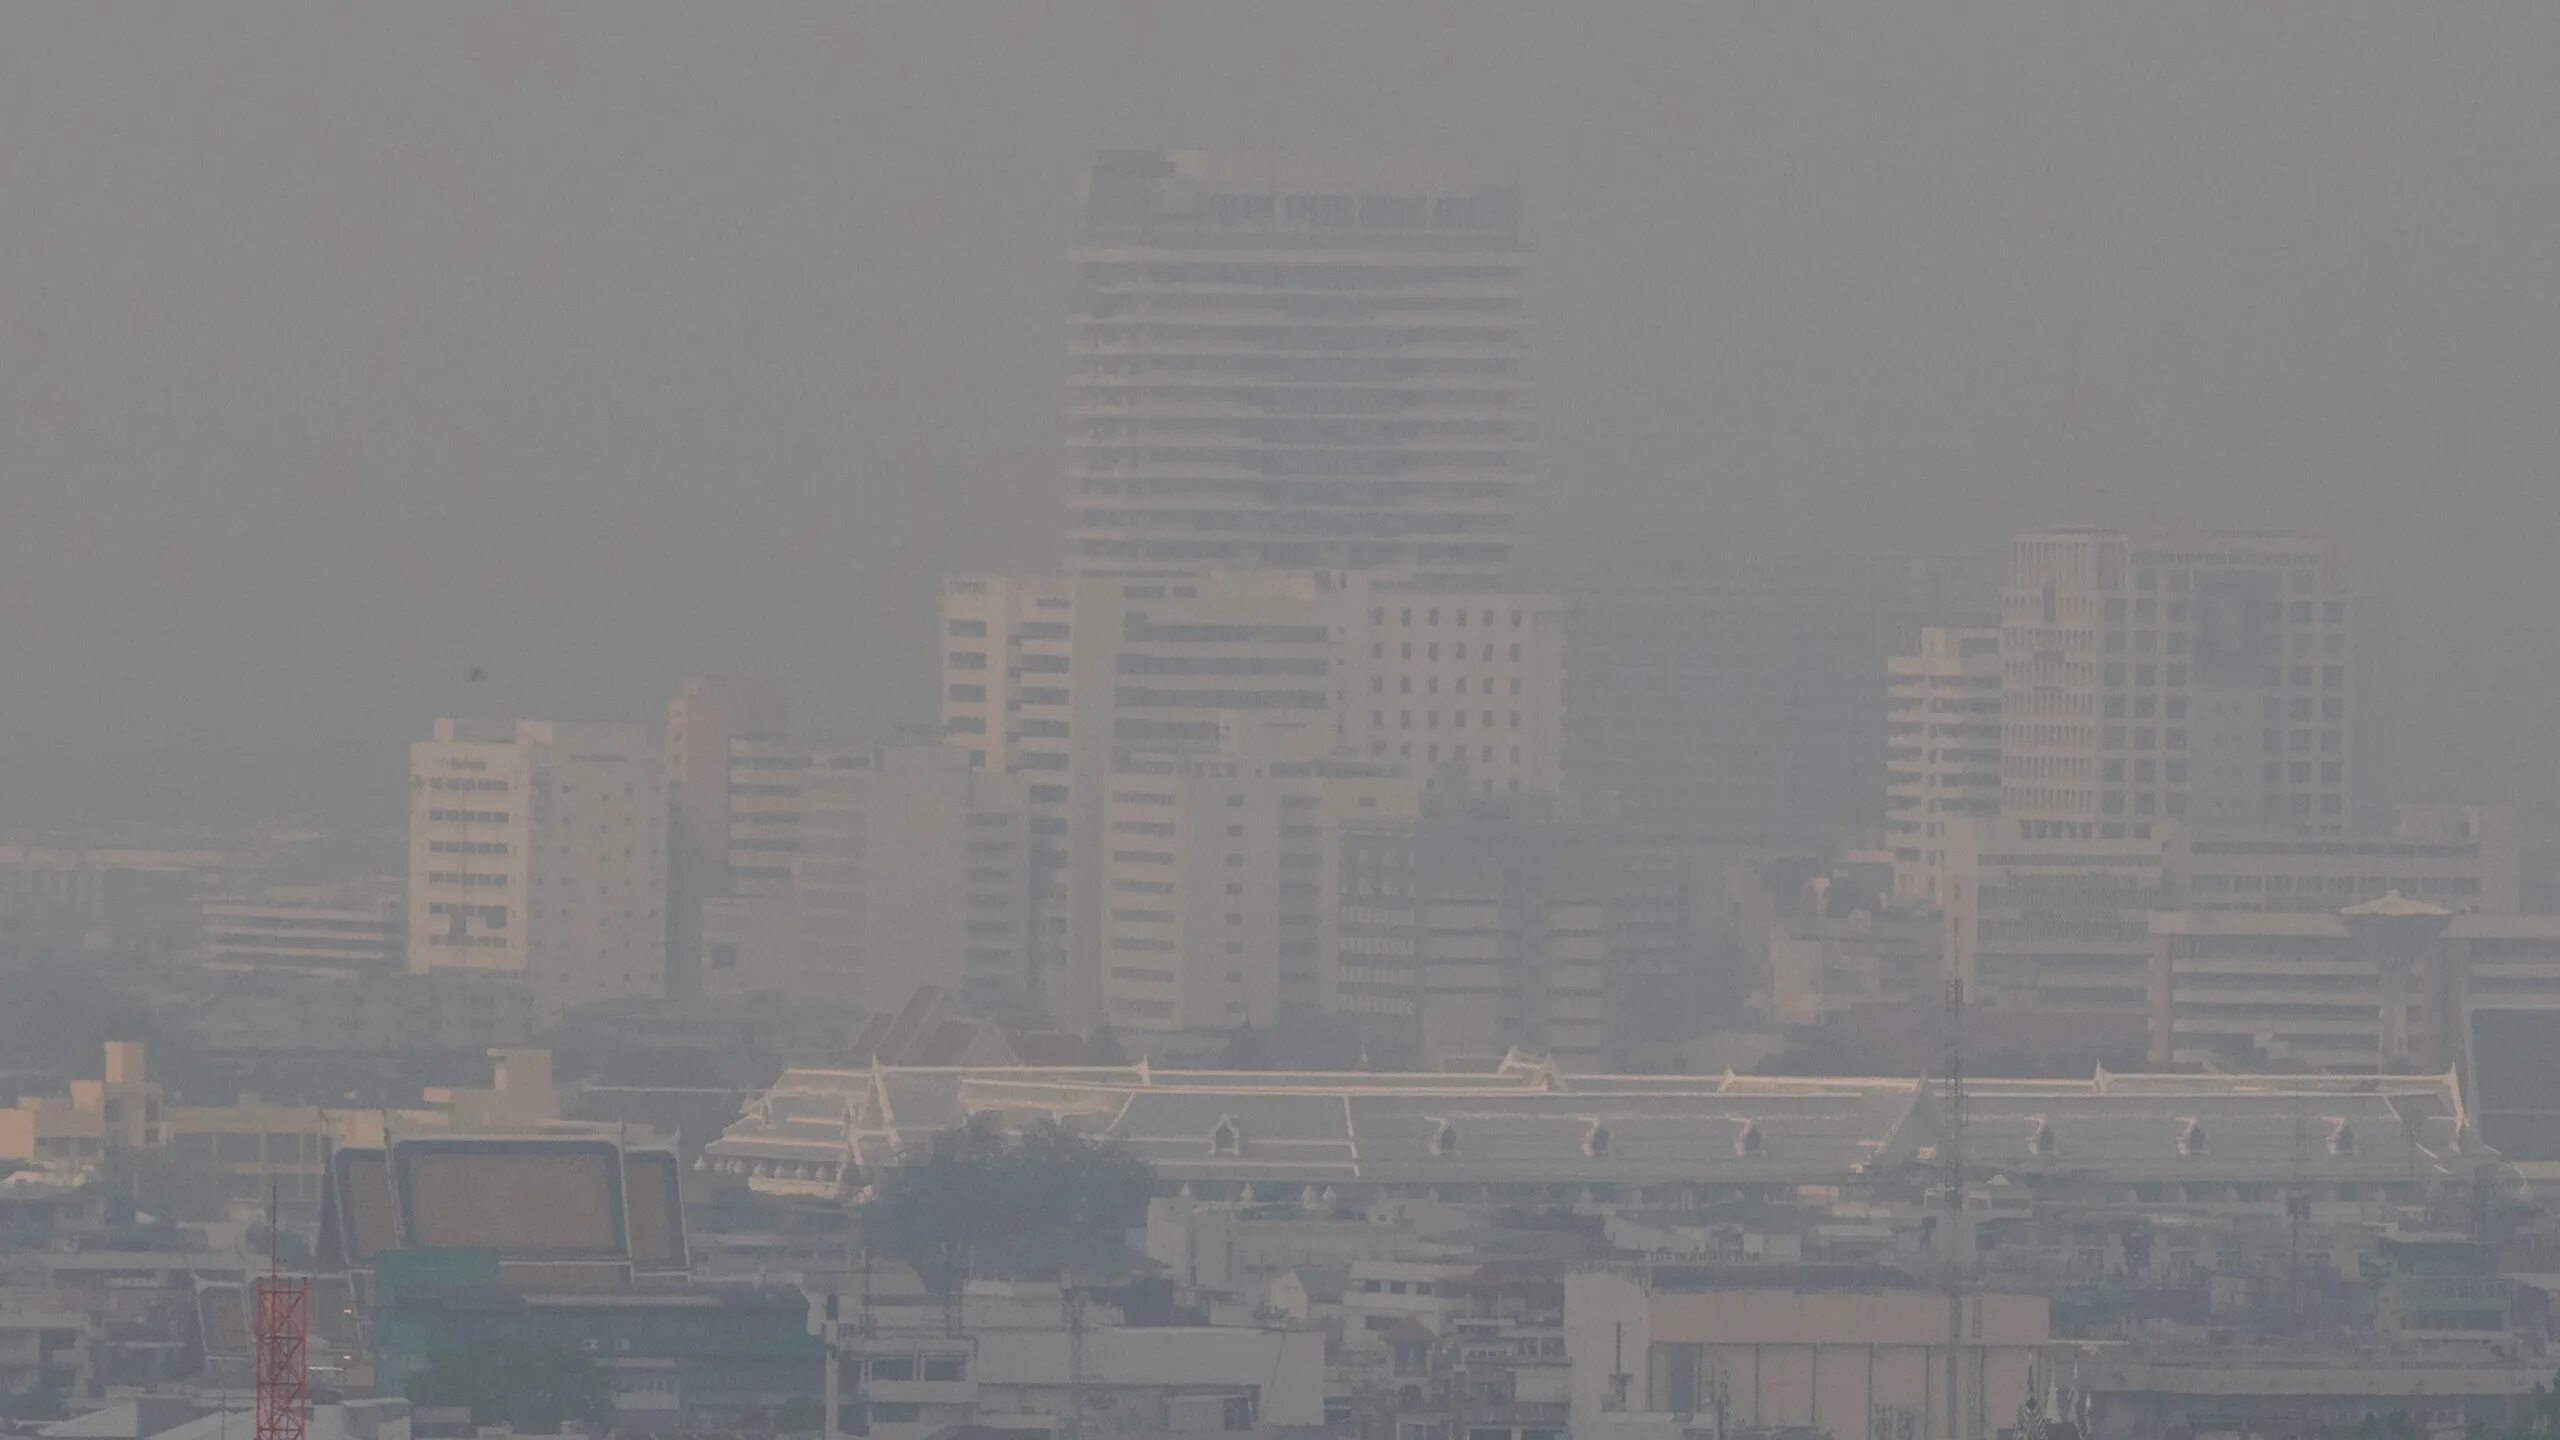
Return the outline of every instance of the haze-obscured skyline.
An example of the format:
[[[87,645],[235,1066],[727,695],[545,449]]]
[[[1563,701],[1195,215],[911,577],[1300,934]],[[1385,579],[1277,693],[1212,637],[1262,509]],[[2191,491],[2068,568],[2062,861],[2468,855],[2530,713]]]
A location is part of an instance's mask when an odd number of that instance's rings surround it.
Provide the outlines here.
[[[1079,174],[1115,146],[1441,153],[1517,172],[1536,261],[1535,555],[1567,565],[1602,531],[1679,528],[1774,547],[1989,549],[2010,530],[2078,521],[2275,527],[2341,538],[2396,594],[2412,778],[2432,793],[2548,804],[2560,610],[2560,410],[2560,18],[2542,6],[2439,12],[2361,5],[1806,9],[1453,5],[720,7],[17,7],[0,13],[0,750],[0,797],[40,794],[52,811],[146,769],[133,756],[379,755],[385,771],[436,712],[648,716],[679,674],[715,670],[779,679],[810,728],[872,731],[932,713],[931,620],[944,572],[1043,565],[1058,558],[1069,239]]]

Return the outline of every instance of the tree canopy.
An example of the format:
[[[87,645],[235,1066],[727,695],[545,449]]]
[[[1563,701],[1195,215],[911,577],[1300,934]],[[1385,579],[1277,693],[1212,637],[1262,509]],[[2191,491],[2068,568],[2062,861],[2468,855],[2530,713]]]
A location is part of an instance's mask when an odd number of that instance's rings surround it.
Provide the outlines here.
[[[491,1341],[438,1353],[407,1382],[406,1394],[415,1406],[468,1408],[474,1426],[505,1424],[520,1432],[557,1433],[567,1421],[580,1421],[598,1432],[611,1420],[608,1378],[602,1366],[582,1353],[557,1345],[522,1345]]]
[[[1098,1267],[1126,1268],[1130,1260],[1119,1243],[1121,1232],[1144,1221],[1147,1200],[1156,1187],[1152,1170],[1115,1143],[1094,1140],[1051,1121],[1011,1135],[982,1117],[913,1147],[878,1185],[860,1213],[865,1234],[880,1251],[914,1266],[931,1284],[944,1285],[967,1273],[994,1278],[1046,1278],[1069,1272],[1087,1276]]]

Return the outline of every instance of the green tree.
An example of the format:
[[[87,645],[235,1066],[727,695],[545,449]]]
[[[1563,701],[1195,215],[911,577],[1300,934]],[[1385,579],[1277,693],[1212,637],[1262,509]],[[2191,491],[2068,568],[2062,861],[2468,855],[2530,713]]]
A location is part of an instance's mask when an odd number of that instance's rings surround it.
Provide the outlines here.
[[[580,1353],[558,1345],[526,1345],[492,1342],[462,1347],[434,1355],[427,1366],[410,1377],[405,1392],[415,1406],[468,1408],[473,1425],[508,1425],[519,1431],[554,1433],[567,1421],[580,1421],[593,1430],[601,1430],[611,1418],[607,1373],[597,1362]]]
[[[911,1149],[880,1183],[860,1214],[866,1236],[880,1251],[908,1263],[938,1289],[968,1274],[1014,1278],[1042,1278],[1128,1262],[1119,1244],[1119,1232],[1143,1222],[1147,1200],[1156,1188],[1152,1170],[1116,1143],[1093,1140],[1052,1121],[1009,1135],[981,1116]]]

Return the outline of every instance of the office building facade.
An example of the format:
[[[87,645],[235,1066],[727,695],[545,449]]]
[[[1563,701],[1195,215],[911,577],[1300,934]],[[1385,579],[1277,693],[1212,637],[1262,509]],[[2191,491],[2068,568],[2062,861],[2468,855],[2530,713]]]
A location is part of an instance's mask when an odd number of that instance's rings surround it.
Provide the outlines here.
[[[658,748],[644,725],[521,721],[506,726],[440,718],[432,739],[412,744],[408,956],[410,970],[485,969],[525,973],[543,1013],[602,1000],[663,997],[667,992],[667,781]]]
[[[2101,840],[2143,835],[2174,819],[2221,826],[2274,824],[2332,832],[2347,828],[2355,665],[2352,599],[2342,556],[2327,542],[2272,534],[2157,534],[2104,530],[2062,530],[2014,539],[2002,601],[2002,812],[2049,834],[2072,825]]]

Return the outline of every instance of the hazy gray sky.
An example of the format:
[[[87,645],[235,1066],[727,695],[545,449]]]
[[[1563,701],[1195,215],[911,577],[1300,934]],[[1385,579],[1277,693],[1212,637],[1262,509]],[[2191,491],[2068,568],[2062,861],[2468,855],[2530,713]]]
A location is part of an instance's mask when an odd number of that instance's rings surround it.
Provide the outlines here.
[[[917,717],[931,705],[929,621],[944,570],[1043,563],[1058,525],[1066,264],[1077,175],[1099,147],[1407,149],[1515,164],[1539,258],[1541,535],[1561,557],[1601,528],[1682,525],[1768,543],[1961,545],[1983,532],[2080,519],[2276,525],[2337,534],[2392,571],[2405,619],[2414,710],[2468,792],[2551,791],[2560,673],[2560,9],[2390,4],[1872,5],[1269,4],[492,5],[10,4],[0,17],[0,794],[131,754],[379,747],[388,767],[440,709],[646,714],[680,673],[709,669],[783,676],[804,716],[835,729]]]

